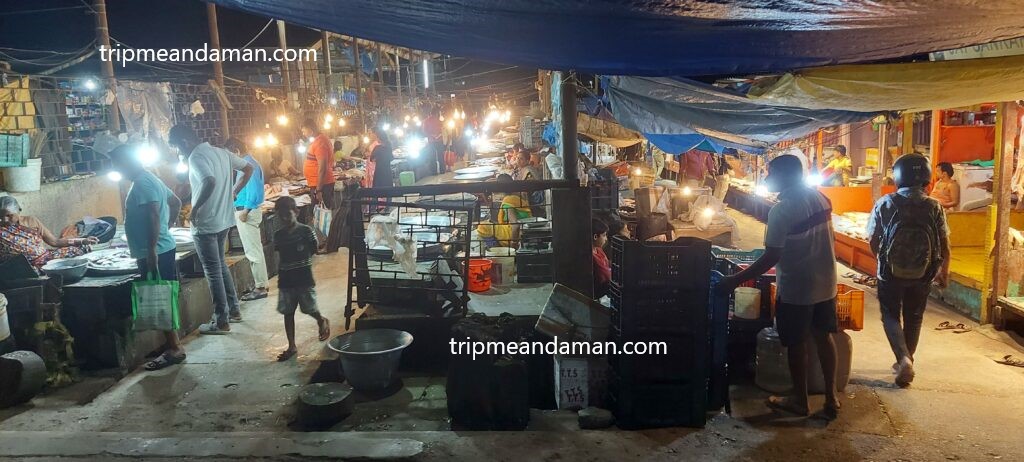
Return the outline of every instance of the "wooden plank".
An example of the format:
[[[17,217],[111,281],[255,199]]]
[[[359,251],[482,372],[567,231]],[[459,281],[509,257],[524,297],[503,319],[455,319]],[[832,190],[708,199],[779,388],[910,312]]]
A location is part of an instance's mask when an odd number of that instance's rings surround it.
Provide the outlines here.
[[[992,322],[990,308],[995,305],[997,297],[1005,295],[1008,282],[1008,268],[1010,245],[1008,241],[1011,209],[1011,181],[1013,170],[1015,140],[1019,131],[1018,105],[1014,102],[999,103],[997,112],[995,145],[996,149],[995,164],[993,175],[993,204],[989,207],[992,215],[985,249],[993,248],[992,266],[986,269],[980,317],[981,322],[986,323]],[[992,293],[987,293],[989,287],[992,287]]]

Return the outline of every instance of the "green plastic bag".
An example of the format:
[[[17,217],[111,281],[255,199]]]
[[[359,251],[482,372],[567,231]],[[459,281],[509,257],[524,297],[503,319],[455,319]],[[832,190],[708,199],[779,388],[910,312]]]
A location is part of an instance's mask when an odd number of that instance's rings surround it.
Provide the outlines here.
[[[180,329],[180,318],[178,302],[179,288],[179,281],[160,280],[158,276],[155,278],[133,282],[131,294],[134,331],[147,331],[151,330],[164,331],[176,330]]]

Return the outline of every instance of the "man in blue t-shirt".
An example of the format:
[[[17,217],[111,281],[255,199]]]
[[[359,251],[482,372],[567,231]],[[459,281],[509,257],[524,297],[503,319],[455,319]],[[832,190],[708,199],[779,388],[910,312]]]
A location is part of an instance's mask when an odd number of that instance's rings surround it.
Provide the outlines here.
[[[169,229],[177,218],[181,205],[180,201],[168,187],[153,174],[145,170],[134,153],[134,146],[123,144],[109,153],[113,168],[132,183],[126,198],[124,216],[126,238],[131,256],[137,260],[140,273],[143,278],[154,278],[164,280],[177,280],[175,256],[176,243]],[[147,370],[155,370],[181,363],[186,356],[175,331],[164,331],[165,343],[162,354],[145,365]]]
[[[254,289],[239,298],[244,301],[248,301],[266,298],[268,294],[268,272],[261,233],[261,225],[263,218],[261,207],[264,201],[264,176],[261,166],[248,151],[246,144],[238,138],[233,137],[228,139],[225,145],[226,149],[247,162],[253,169],[252,175],[239,192],[234,201],[236,217],[236,228],[246,256],[250,263],[254,281]],[[242,173],[236,173],[236,181],[240,181]]]

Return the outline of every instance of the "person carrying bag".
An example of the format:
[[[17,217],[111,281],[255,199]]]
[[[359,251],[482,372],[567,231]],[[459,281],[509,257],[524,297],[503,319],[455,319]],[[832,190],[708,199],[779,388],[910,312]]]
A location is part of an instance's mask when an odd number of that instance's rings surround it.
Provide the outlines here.
[[[131,291],[133,322],[135,331],[147,331],[151,330],[164,331],[176,331],[180,329],[180,318],[178,302],[179,282],[171,280],[161,280],[158,273],[153,273],[144,280],[133,282]]]

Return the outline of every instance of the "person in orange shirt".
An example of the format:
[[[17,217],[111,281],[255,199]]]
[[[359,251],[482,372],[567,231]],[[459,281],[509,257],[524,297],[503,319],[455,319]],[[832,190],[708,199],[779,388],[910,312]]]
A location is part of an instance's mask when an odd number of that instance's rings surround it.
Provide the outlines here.
[[[315,202],[321,202],[329,208],[333,209],[335,185],[336,179],[332,168],[333,158],[332,144],[329,138],[320,132],[318,125],[311,119],[305,119],[300,127],[304,138],[313,138],[307,149],[303,171],[308,186],[313,193]]]

